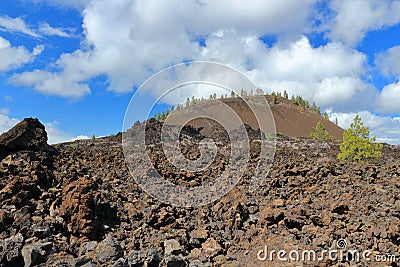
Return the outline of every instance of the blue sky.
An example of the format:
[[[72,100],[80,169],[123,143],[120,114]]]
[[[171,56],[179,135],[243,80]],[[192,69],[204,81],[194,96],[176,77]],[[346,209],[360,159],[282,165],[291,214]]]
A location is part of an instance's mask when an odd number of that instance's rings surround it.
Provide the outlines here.
[[[125,111],[135,89],[154,73],[166,67],[189,60],[207,60],[226,64],[243,72],[266,92],[287,90],[291,94],[299,94],[315,102],[327,112],[332,120],[338,118],[340,126],[347,128],[355,115],[359,113],[378,140],[394,144],[400,144],[400,1],[378,0],[331,1],[299,0],[266,1],[262,0],[245,1],[136,0],[15,0],[0,3],[0,133],[7,130],[25,117],[37,117],[45,123],[51,143],[67,141],[77,137],[110,135],[121,130]]]

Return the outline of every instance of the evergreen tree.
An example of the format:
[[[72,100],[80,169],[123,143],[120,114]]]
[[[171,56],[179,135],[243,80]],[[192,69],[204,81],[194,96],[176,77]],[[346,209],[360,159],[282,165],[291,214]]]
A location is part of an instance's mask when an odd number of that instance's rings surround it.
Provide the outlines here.
[[[310,109],[310,105],[308,100],[307,99],[304,103],[304,107],[307,109]]]
[[[312,111],[317,112],[317,107],[315,103],[316,102],[313,102],[311,108]]]
[[[175,112],[175,108],[173,104],[171,107],[171,113],[174,113]]]
[[[190,106],[190,100],[188,97],[186,100],[186,108]]]
[[[338,118],[336,116],[335,120],[335,124],[338,125]]]
[[[275,93],[273,93],[272,96],[272,102],[273,104],[277,104],[277,97]]]
[[[325,119],[328,120],[329,120],[329,117],[327,112],[325,110],[324,114],[323,114]]]
[[[369,138],[369,128],[364,126],[362,120],[357,114],[349,129],[345,130],[343,137],[343,141],[340,147],[341,152],[337,155],[339,160],[346,160],[360,162],[375,162],[382,154],[382,144],[375,142],[377,138],[373,137]]]
[[[288,99],[289,98],[288,94],[286,90],[285,89],[283,94],[284,98]]]
[[[256,95],[260,96],[264,95],[264,92],[261,88],[257,88],[256,91]]]
[[[235,96],[235,95],[234,91],[231,91],[231,98],[234,98]]]
[[[157,115],[157,120],[160,121],[161,119],[161,115],[159,111]]]
[[[165,111],[162,111],[161,115],[161,119],[163,122],[166,118],[166,116]]]
[[[334,137],[330,135],[329,134],[326,129],[323,123],[319,121],[318,121],[315,127],[315,131],[310,133],[310,137],[317,142],[317,149],[318,155],[320,152],[320,147],[321,143],[325,143],[329,141],[334,139]]]

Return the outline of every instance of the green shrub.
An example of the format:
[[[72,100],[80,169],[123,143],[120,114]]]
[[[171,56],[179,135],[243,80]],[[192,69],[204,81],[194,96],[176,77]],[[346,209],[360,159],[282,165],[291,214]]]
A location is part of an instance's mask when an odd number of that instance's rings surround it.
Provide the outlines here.
[[[341,152],[337,155],[339,160],[346,160],[360,162],[375,162],[382,154],[382,144],[375,142],[377,137],[369,137],[369,128],[364,126],[361,118],[357,115],[354,120],[349,129],[345,130],[343,137],[343,141],[340,147]]]
[[[317,149],[319,154],[320,152],[320,147],[321,143],[325,143],[331,140],[334,140],[334,137],[329,134],[324,125],[322,122],[318,121],[315,127],[315,131],[310,133],[310,137],[317,142]]]

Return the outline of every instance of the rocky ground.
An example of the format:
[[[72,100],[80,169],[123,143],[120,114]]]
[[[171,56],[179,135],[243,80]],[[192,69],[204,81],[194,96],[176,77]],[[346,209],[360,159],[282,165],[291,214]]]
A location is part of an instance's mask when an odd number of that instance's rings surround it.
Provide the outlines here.
[[[374,254],[400,255],[400,148],[385,145],[383,158],[375,165],[337,162],[338,143],[326,144],[321,155],[316,153],[316,144],[306,139],[279,137],[276,142],[277,150],[272,168],[259,190],[250,193],[248,189],[249,182],[246,175],[234,189],[221,199],[210,204],[195,208],[180,208],[161,203],[141,190],[130,175],[126,165],[121,145],[121,135],[93,140],[84,140],[50,146],[46,144],[47,137],[43,125],[36,119],[26,119],[9,132],[0,136],[0,266],[227,266],[399,266],[400,261],[383,263],[371,262],[358,263],[326,260],[306,263],[298,262],[262,261],[257,260],[257,253],[267,245],[270,250],[313,249],[317,251],[336,248],[338,239],[346,239],[348,249],[369,250]],[[177,178],[154,147],[150,149],[152,160],[173,179]],[[190,181],[199,181],[198,177],[182,174],[182,179],[193,185]],[[197,149],[186,148],[189,158]],[[199,133],[190,131],[185,134],[193,137]],[[257,160],[256,151],[251,161]]]

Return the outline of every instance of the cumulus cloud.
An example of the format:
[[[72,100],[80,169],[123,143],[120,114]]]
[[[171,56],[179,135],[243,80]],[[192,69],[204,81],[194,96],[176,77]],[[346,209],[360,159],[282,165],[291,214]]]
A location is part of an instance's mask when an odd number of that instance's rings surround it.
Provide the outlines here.
[[[396,0],[354,0],[350,1],[342,0],[334,0],[329,4],[335,14],[334,18],[327,27],[331,28],[330,29],[329,37],[335,40],[339,40],[351,45],[356,45],[362,40],[368,31],[373,30],[377,30],[386,27],[398,24],[400,21],[400,1]]]
[[[75,89],[81,88],[82,92],[73,95],[85,95],[89,88],[75,85],[82,84],[87,79],[97,75],[103,74],[107,75],[109,82],[109,90],[117,92],[130,92],[134,86],[138,85],[156,71],[164,67],[181,62],[186,59],[201,59],[202,55],[198,40],[221,30],[234,29],[242,35],[252,35],[279,34],[283,32],[292,33],[296,36],[307,27],[307,19],[314,1],[310,0],[297,1],[287,0],[276,2],[255,0],[251,5],[242,1],[177,1],[153,1],[95,1],[89,3],[83,11],[83,27],[85,31],[85,45],[94,48],[89,51],[62,56],[57,63],[62,69],[56,73],[61,80],[72,80],[63,76],[82,76],[74,80]],[[38,91],[49,93],[43,89],[44,79],[38,77],[33,85]],[[61,83],[58,88],[54,88],[53,94],[69,96],[69,93],[61,93],[64,89]],[[13,80],[24,80],[24,73],[19,76],[15,76]],[[35,75],[43,77],[43,73],[31,72],[29,76]],[[71,64],[79,66],[74,68]],[[82,70],[86,75],[81,75]]]
[[[256,39],[243,45],[248,52],[244,53],[235,52],[226,57],[230,58],[237,54],[242,56],[242,60],[246,62],[250,61],[252,65],[252,69],[245,72],[262,87],[270,91],[272,90],[279,91],[287,90],[290,95],[301,95],[306,98],[315,101],[320,105],[326,108],[334,106],[340,110],[348,109],[355,110],[360,109],[368,105],[373,97],[376,90],[373,86],[363,81],[361,77],[365,72],[365,68],[367,59],[365,54],[349,48],[339,43],[330,43],[316,48],[312,47],[307,37],[303,37],[286,48],[281,48],[277,46],[270,48],[265,47],[260,40]],[[355,104],[348,106],[348,103],[356,101],[353,100],[357,100]]]
[[[354,117],[358,114],[361,118],[365,126],[369,127],[371,136],[376,136],[378,142],[383,142],[391,144],[400,144],[400,138],[399,134],[400,126],[400,117],[380,116],[374,114],[369,111],[363,111],[356,113],[343,113],[329,112],[329,119],[334,122],[337,117],[339,124],[339,126],[345,129],[349,128],[354,119]]]
[[[9,41],[1,37],[0,38],[0,59],[1,57],[0,66],[0,71],[6,71],[20,67],[25,64],[33,61],[37,55],[39,55],[44,49],[44,45],[39,45],[34,48],[32,52],[28,51],[25,47],[21,46],[16,47],[12,47]]]
[[[385,51],[381,52],[376,55],[376,58],[375,62],[377,66],[378,66],[382,73],[388,76],[395,76],[400,77],[400,46],[395,46]]]
[[[11,79],[17,84],[33,85],[37,91],[48,94],[79,97],[91,92],[86,81],[96,75],[104,74],[108,77],[109,85],[108,89],[117,92],[129,92],[158,70],[185,60],[209,60],[227,64],[244,72],[261,86],[275,90],[286,89],[292,94],[300,94],[328,106],[339,102],[337,98],[332,99],[331,95],[341,88],[339,84],[343,80],[346,84],[346,97],[339,100],[346,103],[363,92],[370,96],[372,88],[361,81],[360,77],[364,72],[366,56],[339,43],[332,43],[316,48],[312,47],[307,37],[299,33],[307,31],[308,23],[314,1],[255,1],[252,5],[239,1],[228,2],[224,1],[181,1],[169,2],[152,0],[143,2],[139,1],[99,1],[91,2],[83,12],[83,26],[85,30],[85,44],[94,49],[88,50],[78,50],[70,54],[63,54],[56,63],[57,71],[52,74],[38,70],[32,72],[16,75]],[[284,44],[278,42],[272,47],[268,47],[260,40],[261,36],[272,34],[280,36],[284,32],[292,35],[291,42]],[[323,96],[320,92],[330,92],[328,97]],[[55,77],[64,83],[52,82]],[[203,40],[205,45],[199,45],[199,39]],[[189,14],[186,10],[193,10]]]
[[[382,90],[377,98],[375,104],[376,102],[375,107],[379,112],[387,114],[400,114],[400,80],[398,83],[394,83],[386,85]],[[400,133],[400,128],[399,131]]]
[[[30,86],[34,86],[35,90],[41,93],[49,95],[57,95],[61,96],[66,97],[78,98],[90,93],[90,90],[87,84],[81,82],[67,75],[61,75],[57,73],[50,72],[48,71],[35,70],[30,72],[24,72],[20,74],[15,74],[11,77],[9,81],[13,84],[18,85]]]

